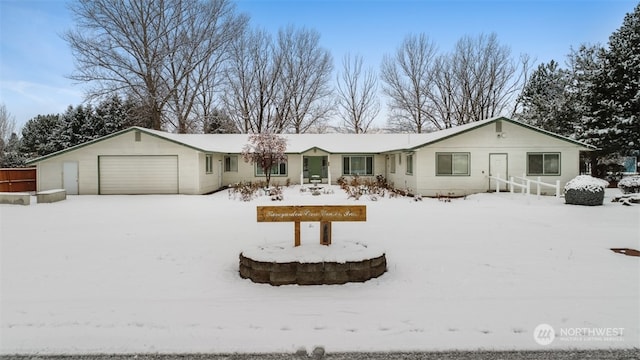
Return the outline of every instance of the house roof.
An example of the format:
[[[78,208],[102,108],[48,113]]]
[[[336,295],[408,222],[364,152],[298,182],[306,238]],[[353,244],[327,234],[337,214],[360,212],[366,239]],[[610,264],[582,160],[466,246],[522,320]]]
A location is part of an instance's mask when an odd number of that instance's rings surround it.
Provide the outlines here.
[[[411,151],[501,120],[509,122],[582,147],[586,150],[596,150],[593,146],[520,122],[503,117],[496,117],[434,132],[418,134],[322,134],[281,134],[287,141],[287,154],[302,153],[315,148],[331,153],[380,153],[398,151]],[[48,158],[86,146],[131,131],[140,131],[182,145],[204,152],[221,153],[241,153],[248,140],[249,134],[177,134],[137,127],[132,127],[101,138],[97,139],[29,161],[29,164],[37,163]]]
[[[302,153],[314,148],[320,149],[330,153],[379,153],[395,151],[410,151],[469,131],[493,123],[498,120],[506,121],[586,148],[596,149],[592,146],[524,123],[502,117],[496,117],[430,133],[414,134],[335,134],[282,134],[287,140],[287,153]],[[177,134],[140,128],[140,130],[207,152],[234,153],[240,153],[248,141],[248,134]]]

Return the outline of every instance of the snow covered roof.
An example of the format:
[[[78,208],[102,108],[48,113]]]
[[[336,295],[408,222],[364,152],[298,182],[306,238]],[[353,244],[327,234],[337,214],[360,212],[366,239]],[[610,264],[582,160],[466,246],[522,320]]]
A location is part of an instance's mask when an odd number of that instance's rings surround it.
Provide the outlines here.
[[[496,117],[430,133],[414,134],[326,134],[282,134],[287,140],[287,153],[302,153],[314,148],[320,149],[330,153],[379,153],[395,151],[410,151],[500,120],[507,121],[588,148],[593,148],[592,146],[522,123],[503,117]],[[140,128],[139,130],[161,137],[207,152],[234,153],[240,153],[248,141],[248,134],[177,134]]]
[[[410,151],[469,131],[489,124],[499,120],[509,122],[581,146],[586,149],[597,149],[593,146],[504,117],[495,117],[434,132],[418,134],[335,134],[282,134],[287,140],[287,154],[302,153],[315,148],[331,153],[380,153],[396,151]],[[28,164],[33,164],[53,156],[80,148],[129,131],[136,130],[205,152],[230,153],[241,153],[243,148],[248,142],[248,134],[179,134],[137,127],[132,127],[101,138],[97,139],[29,161]]]
[[[408,149],[417,144],[427,142],[430,134],[362,134],[358,135],[352,134],[282,134],[281,136],[287,139],[287,153],[302,153],[314,148],[320,149],[330,153],[379,153],[399,149]],[[240,153],[248,141],[249,134],[177,134],[145,129],[140,130],[207,152],[232,153]]]

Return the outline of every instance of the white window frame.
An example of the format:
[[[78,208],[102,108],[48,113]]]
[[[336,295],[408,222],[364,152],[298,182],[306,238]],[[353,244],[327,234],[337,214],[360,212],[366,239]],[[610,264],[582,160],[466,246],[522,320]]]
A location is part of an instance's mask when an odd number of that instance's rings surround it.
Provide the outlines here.
[[[436,152],[436,176],[470,176],[471,156],[469,152]],[[451,169],[449,170],[452,172],[442,173],[440,171],[440,156],[450,156]],[[456,158],[463,159],[461,158],[466,158],[466,172],[461,172],[456,170],[455,163]]]
[[[287,176],[288,170],[288,166],[287,161],[282,161],[284,162],[281,162],[277,165],[272,167],[271,170],[271,176]],[[265,174],[262,168],[257,164],[256,163],[254,167],[255,169],[255,176],[258,177],[265,176]]]
[[[390,170],[389,168],[390,173],[395,173],[396,171],[396,154],[390,154],[389,157]]]
[[[205,170],[206,174],[210,174],[213,173],[213,155],[209,154],[206,154],[205,159]]]
[[[414,172],[413,165],[413,154],[406,154],[406,175],[413,175],[413,170]]]
[[[374,172],[374,155],[342,155],[342,174],[346,176],[356,176],[354,175],[363,176],[373,176]],[[364,162],[364,168],[365,166],[364,172],[355,171],[357,172],[352,171],[353,167],[353,163],[352,158],[363,158]],[[346,169],[345,164],[348,159],[348,170]],[[368,165],[370,162],[371,166],[369,170],[367,165]],[[370,161],[367,160],[370,159]]]
[[[527,154],[527,176],[561,176],[561,152],[531,152]],[[531,156],[542,156],[542,172],[531,172]],[[548,164],[547,160],[551,161],[552,156],[557,158],[557,172],[548,171]]]
[[[224,172],[238,172],[238,156],[236,155],[225,155],[223,160]]]

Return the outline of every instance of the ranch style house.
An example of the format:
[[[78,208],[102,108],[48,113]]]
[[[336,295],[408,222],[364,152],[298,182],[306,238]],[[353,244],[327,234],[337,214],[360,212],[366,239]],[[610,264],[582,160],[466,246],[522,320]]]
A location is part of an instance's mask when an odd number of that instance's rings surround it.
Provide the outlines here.
[[[548,184],[560,180],[561,186],[579,174],[579,152],[595,150],[592,146],[504,117],[497,117],[431,133],[417,134],[282,134],[287,140],[287,161],[272,169],[272,183],[307,184],[312,177],[326,184],[335,184],[338,178],[355,176],[366,177],[384,176],[394,187],[425,196],[451,195],[458,196],[495,190],[497,182],[488,176],[525,176],[532,179],[539,177]],[[64,189],[71,194],[206,194],[238,182],[264,180],[261,168],[243,161],[241,153],[248,140],[248,134],[176,134],[137,127],[133,127],[64,150],[31,160],[29,164],[37,167],[37,190]]]

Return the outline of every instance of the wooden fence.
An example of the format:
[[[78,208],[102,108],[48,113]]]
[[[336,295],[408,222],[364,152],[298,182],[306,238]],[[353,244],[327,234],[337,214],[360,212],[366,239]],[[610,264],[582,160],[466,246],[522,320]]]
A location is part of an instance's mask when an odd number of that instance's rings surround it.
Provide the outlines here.
[[[0,192],[25,192],[36,191],[36,168],[4,168],[0,170]]]

